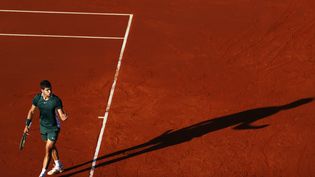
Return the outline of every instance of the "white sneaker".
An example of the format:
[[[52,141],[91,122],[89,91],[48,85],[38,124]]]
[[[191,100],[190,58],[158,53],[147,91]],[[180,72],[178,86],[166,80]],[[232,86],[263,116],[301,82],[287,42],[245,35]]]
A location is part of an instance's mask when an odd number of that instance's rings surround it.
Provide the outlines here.
[[[52,170],[51,170],[46,174],[51,175],[58,174],[62,172],[63,172],[64,169],[63,166],[64,165],[58,166],[55,165]]]
[[[39,176],[40,177],[45,177],[46,175],[46,170],[43,170],[43,168]]]

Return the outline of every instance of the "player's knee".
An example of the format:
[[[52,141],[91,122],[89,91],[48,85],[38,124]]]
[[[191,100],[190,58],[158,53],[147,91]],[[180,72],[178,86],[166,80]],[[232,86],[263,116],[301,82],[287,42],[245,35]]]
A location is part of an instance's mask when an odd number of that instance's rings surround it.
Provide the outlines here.
[[[53,149],[54,148],[54,144],[49,142],[47,142],[46,147],[46,152],[51,152]]]
[[[46,146],[47,148],[52,149],[53,149],[54,145],[53,147],[53,144],[48,143]]]

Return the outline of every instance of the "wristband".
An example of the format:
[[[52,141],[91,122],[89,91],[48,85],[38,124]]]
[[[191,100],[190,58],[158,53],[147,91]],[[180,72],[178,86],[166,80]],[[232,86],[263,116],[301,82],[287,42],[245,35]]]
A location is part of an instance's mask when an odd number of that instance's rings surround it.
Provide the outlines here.
[[[26,119],[26,126],[28,126],[29,127],[32,121],[31,119]]]

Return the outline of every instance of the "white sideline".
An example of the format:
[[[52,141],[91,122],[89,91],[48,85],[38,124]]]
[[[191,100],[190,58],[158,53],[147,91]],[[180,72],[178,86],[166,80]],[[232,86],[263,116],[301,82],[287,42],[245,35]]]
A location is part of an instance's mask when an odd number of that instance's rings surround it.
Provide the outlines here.
[[[91,168],[89,175],[89,177],[93,177],[95,169],[95,167],[99,152],[106,124],[109,112],[113,97],[117,81],[121,65],[121,63],[125,49],[129,33],[133,16],[132,13],[129,17],[128,25],[126,30],[119,58],[115,74],[113,83],[111,88],[110,93],[108,100],[104,117],[100,133],[99,135],[97,144]]]

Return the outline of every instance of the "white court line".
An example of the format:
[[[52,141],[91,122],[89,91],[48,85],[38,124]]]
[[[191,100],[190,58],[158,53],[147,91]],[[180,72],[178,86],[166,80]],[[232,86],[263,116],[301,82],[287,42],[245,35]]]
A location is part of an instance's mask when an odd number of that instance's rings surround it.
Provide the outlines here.
[[[42,34],[25,34],[5,33],[0,33],[0,36],[5,36],[24,37],[41,37],[60,38],[69,38],[88,39],[103,39],[120,40],[125,39],[122,37],[114,37],[94,36],[90,36],[70,35],[64,35],[46,34],[48,35]],[[41,11],[21,10],[12,10],[0,9],[0,12],[4,12],[21,13],[31,13],[40,14],[38,13],[47,14],[63,14],[82,15],[90,15],[109,16],[130,16],[130,14],[116,13],[103,13],[83,12],[73,12],[53,11]]]
[[[99,152],[106,124],[108,116],[112,101],[116,85],[120,69],[121,65],[121,63],[125,49],[130,29],[133,16],[132,13],[129,17],[128,25],[126,30],[122,46],[118,62],[115,74],[114,79],[110,92],[109,98],[107,104],[105,113],[101,129],[98,139],[98,140],[94,156],[90,172],[89,177],[93,177],[95,169],[95,167]]]
[[[10,9],[12,10],[6,9],[0,9],[0,12],[4,12],[21,13],[34,13],[51,14],[61,14],[78,15],[95,15],[112,16],[129,16],[133,14],[117,13],[101,13],[85,12],[72,12],[56,11],[39,11],[23,10],[16,10]]]
[[[67,35],[63,35],[47,34],[23,34],[7,33],[0,33],[0,36],[6,36],[23,37],[36,37],[57,38],[69,38],[86,39],[115,39],[125,39],[122,37],[115,37],[99,36],[79,36]]]
[[[55,38],[70,38],[87,39],[105,39],[120,40],[125,39],[122,37],[111,37],[95,36],[84,36],[68,35],[51,35],[35,34],[23,34],[7,33],[0,33],[0,36],[4,36],[21,37],[38,37]]]

